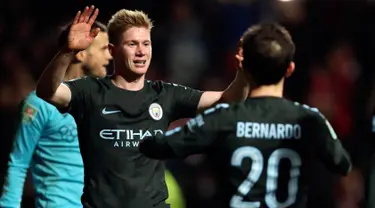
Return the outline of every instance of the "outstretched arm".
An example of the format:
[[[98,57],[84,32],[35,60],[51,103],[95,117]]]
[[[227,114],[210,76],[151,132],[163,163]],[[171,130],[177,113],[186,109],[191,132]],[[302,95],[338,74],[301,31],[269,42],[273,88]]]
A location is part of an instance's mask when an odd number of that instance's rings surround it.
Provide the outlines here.
[[[228,119],[228,115],[222,112],[230,106],[227,103],[217,104],[216,107],[208,109],[202,114],[197,115],[195,118],[191,119],[182,127],[178,127],[166,132],[164,135],[159,135],[153,138],[149,138],[142,141],[139,146],[139,149],[141,153],[148,157],[156,159],[165,159],[177,157],[183,158],[189,155],[202,153],[208,149],[219,137],[220,130],[222,126]],[[224,123],[222,118],[226,119]]]
[[[38,82],[36,90],[38,96],[46,101],[51,103],[59,107],[67,107],[71,99],[71,93],[68,87],[62,84],[61,84],[64,77],[67,69],[73,57],[73,52],[65,51],[60,51],[52,60],[43,73]]]
[[[91,28],[98,14],[98,10],[93,6],[89,7],[86,7],[82,13],[79,10],[71,26],[67,40],[66,46],[62,48],[45,69],[38,83],[36,90],[37,95],[41,98],[59,107],[66,107],[69,105],[71,98],[71,92],[69,88],[62,84],[66,71],[73,58],[74,54],[79,51],[84,50],[90,45],[100,30],[95,30],[91,33]]]
[[[205,91],[202,95],[199,102],[197,111],[199,112],[212,106],[216,104],[217,103],[222,102],[229,103],[241,101],[245,99],[249,93],[250,87],[247,80],[246,80],[244,72],[241,70],[237,70],[237,73],[235,78],[233,82],[228,86],[226,90],[222,91]]]
[[[213,91],[207,91],[203,93],[200,99],[198,106],[198,112],[210,107],[219,102],[223,102],[228,103],[242,101],[247,97],[250,90],[250,84],[245,73],[244,72],[242,66],[243,57],[242,48],[242,39],[240,39],[237,53],[235,56],[237,63],[237,71],[236,76],[233,82],[228,86],[226,90],[217,92]]]

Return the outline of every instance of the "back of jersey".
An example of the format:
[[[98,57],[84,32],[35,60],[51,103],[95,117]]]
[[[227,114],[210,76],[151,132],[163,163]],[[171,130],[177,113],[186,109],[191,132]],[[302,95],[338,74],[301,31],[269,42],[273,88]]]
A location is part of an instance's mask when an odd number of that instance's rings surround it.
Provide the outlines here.
[[[230,207],[237,208],[247,207],[251,208],[266,207],[272,208],[293,207],[304,207],[310,174],[314,174],[311,169],[313,160],[319,159],[323,161],[327,167],[336,172],[344,174],[350,169],[350,160],[340,143],[330,125],[318,111],[281,98],[271,97],[249,98],[243,103],[232,106],[226,113],[221,114],[218,119],[223,120],[220,134],[211,150],[221,168],[225,167],[224,175],[228,183],[227,191]]]

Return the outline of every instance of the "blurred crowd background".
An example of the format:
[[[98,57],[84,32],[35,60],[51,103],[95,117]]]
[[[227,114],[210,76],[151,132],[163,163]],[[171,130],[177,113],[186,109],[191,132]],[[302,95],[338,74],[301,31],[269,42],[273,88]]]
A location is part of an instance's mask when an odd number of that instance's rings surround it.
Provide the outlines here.
[[[152,31],[153,51],[153,59],[148,74],[148,79],[162,79],[204,90],[223,90],[235,77],[235,62],[234,55],[239,38],[247,27],[260,21],[277,21],[283,24],[291,33],[296,44],[296,73],[287,81],[285,93],[287,98],[319,108],[330,121],[353,158],[354,170],[347,178],[338,178],[331,175],[321,165],[317,164],[309,203],[311,207],[357,207],[364,201],[370,159],[375,151],[375,144],[373,140],[375,129],[374,109],[375,103],[374,82],[375,54],[373,50],[375,46],[375,1],[367,0],[316,1],[308,0],[179,0],[108,0],[104,1],[72,0],[59,1],[25,0],[1,0],[0,7],[0,107],[1,124],[0,143],[2,147],[2,161],[7,160],[5,148],[10,143],[19,118],[18,104],[35,86],[36,81],[47,64],[57,51],[57,38],[62,29],[74,16],[77,11],[87,5],[93,4],[100,9],[98,20],[106,24],[113,13],[122,8],[143,10],[149,14],[156,26]],[[219,173],[211,159],[204,155],[195,155],[184,160],[168,161],[167,165],[181,186],[187,207],[222,207],[219,191],[222,187],[218,184]],[[33,207],[33,187],[29,179],[25,188],[23,203],[25,207]],[[182,120],[171,126],[181,125],[186,121]]]

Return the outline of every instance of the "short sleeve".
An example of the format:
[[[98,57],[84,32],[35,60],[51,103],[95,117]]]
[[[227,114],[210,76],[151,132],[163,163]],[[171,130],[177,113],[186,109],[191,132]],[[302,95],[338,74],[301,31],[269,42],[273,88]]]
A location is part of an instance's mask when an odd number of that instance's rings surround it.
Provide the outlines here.
[[[95,85],[95,79],[97,78],[89,77],[85,77],[83,78],[75,79],[67,81],[63,83],[65,85],[70,89],[71,93],[71,100],[70,102],[67,110],[71,112],[73,111],[74,112],[79,111],[81,106],[86,106],[90,104],[90,98],[92,90]]]
[[[170,93],[173,98],[173,115],[172,119],[175,120],[183,118],[191,118],[195,116],[197,111],[198,105],[203,92],[201,91],[177,84],[171,83],[168,88]]]
[[[343,147],[334,130],[329,122],[320,112],[316,112],[312,117],[313,117],[311,125],[313,126],[312,131],[314,131],[313,135],[316,135],[313,139],[316,148],[315,150],[320,158],[327,168],[333,172],[338,173],[345,175],[350,171],[351,167],[351,160],[349,155]]]

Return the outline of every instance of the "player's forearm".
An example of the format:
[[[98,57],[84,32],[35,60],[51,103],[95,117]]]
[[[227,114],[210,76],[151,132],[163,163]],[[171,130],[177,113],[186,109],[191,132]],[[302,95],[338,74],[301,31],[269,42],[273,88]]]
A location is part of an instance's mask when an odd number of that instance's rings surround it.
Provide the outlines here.
[[[170,146],[165,143],[160,143],[160,140],[159,143],[156,139],[152,138],[154,139],[147,139],[142,141],[139,145],[139,152],[150,158],[162,160],[171,158],[176,156]]]
[[[47,99],[51,98],[54,94],[58,88],[62,81],[65,75],[66,71],[70,64],[73,58],[73,52],[64,50],[61,50],[52,60],[48,65],[44,71],[38,82],[36,90],[37,95],[42,98]]]
[[[241,101],[245,99],[248,95],[250,89],[250,85],[243,71],[241,70],[237,70],[237,72],[236,76],[234,80],[223,93],[221,98],[220,101],[222,102],[226,102],[228,103]]]
[[[6,182],[2,190],[0,201],[0,207],[19,207],[21,203],[23,191],[24,183],[26,177],[27,169],[25,168],[14,167],[11,164],[8,170],[8,174],[6,178]]]

